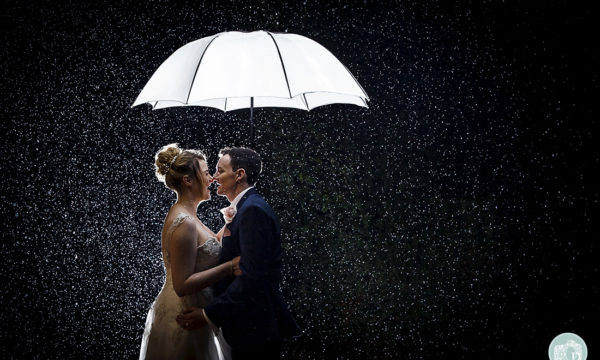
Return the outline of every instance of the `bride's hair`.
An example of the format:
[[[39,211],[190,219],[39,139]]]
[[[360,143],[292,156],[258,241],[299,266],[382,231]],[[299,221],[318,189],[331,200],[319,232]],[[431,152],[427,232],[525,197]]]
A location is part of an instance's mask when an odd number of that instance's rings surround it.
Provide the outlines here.
[[[164,182],[167,187],[175,191],[179,191],[181,186],[183,177],[187,175],[193,176],[204,185],[204,177],[200,175],[201,171],[196,159],[206,161],[206,156],[199,150],[186,150],[179,148],[178,144],[174,143],[163,146],[156,154],[155,159],[156,175],[160,182]]]

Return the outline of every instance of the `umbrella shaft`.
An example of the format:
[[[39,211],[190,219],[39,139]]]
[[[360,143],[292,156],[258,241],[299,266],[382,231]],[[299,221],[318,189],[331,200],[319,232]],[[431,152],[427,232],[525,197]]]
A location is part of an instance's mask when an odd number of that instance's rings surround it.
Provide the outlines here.
[[[250,147],[253,148],[254,148],[254,133],[253,114],[253,109],[254,99],[255,98],[251,97],[250,117]]]

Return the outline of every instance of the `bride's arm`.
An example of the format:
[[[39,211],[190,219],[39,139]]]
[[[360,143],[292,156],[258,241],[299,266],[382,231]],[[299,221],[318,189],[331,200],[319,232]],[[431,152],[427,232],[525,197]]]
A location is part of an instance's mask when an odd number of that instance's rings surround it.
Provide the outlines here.
[[[187,219],[173,232],[169,244],[169,249],[171,265],[171,271],[174,290],[180,297],[194,293],[213,284],[228,275],[237,274],[238,270],[236,262],[239,263],[239,258],[198,273],[194,273],[197,250],[197,227]]]

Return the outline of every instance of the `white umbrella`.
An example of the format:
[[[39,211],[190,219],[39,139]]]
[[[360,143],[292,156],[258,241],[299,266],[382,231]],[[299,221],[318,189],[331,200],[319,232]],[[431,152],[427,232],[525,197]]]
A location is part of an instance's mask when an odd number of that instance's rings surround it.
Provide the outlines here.
[[[177,50],[157,69],[136,99],[132,106],[148,103],[155,109],[177,106],[206,106],[228,111],[246,108],[251,108],[251,138],[253,143],[253,107],[286,107],[310,110],[319,106],[336,103],[344,103],[367,107],[368,96],[357,81],[344,65],[325,48],[313,40],[294,34],[256,31],[252,32],[224,32],[188,43]]]

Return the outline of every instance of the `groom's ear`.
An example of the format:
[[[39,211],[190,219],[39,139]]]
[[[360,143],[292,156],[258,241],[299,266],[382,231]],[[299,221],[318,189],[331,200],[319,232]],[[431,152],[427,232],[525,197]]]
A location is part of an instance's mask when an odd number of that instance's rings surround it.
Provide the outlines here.
[[[247,181],[245,169],[241,168],[236,171],[236,182],[239,183]]]

